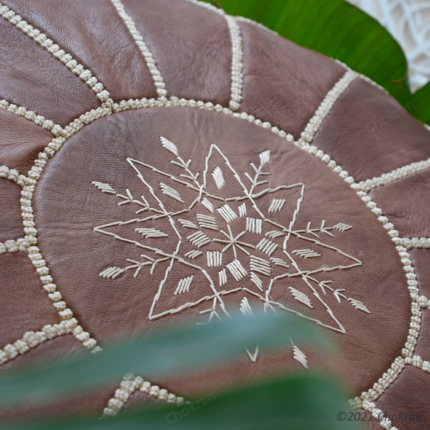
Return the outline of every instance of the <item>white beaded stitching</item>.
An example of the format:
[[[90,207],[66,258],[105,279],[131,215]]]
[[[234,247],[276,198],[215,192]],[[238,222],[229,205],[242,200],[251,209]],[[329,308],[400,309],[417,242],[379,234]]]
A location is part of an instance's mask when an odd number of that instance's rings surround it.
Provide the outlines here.
[[[74,73],[84,82],[88,85],[102,103],[111,102],[109,92],[105,90],[103,84],[96,79],[89,70],[86,69],[74,59],[71,55],[67,53],[56,44],[43,33],[29,24],[18,15],[14,11],[0,3],[0,15],[24,33],[26,34],[61,62]]]
[[[227,22],[230,34],[232,49],[231,83],[231,99],[228,107],[233,111],[237,111],[240,107],[240,103],[242,99],[243,75],[242,71],[243,67],[242,60],[243,56],[242,41],[240,30],[235,18],[225,14],[225,18]]]
[[[311,143],[316,133],[319,129],[322,123],[328,115],[336,102],[353,81],[357,78],[358,74],[350,70],[348,70],[338,81],[327,94],[313,116],[310,120],[302,133],[297,143],[301,147],[306,147]]]
[[[406,249],[419,248],[430,248],[430,238],[397,238],[395,242],[397,244],[396,245],[405,247]]]
[[[392,182],[402,178],[408,176],[426,169],[430,168],[430,157],[429,159],[417,162],[412,163],[408,165],[398,168],[388,173],[382,174],[381,176],[366,180],[354,185],[354,189],[358,191],[363,191],[368,192],[375,188]]]
[[[61,136],[63,132],[62,127],[50,120],[45,119],[42,115],[38,115],[34,112],[27,109],[23,107],[19,107],[14,104],[10,104],[5,100],[0,100],[0,108],[5,110],[16,114],[22,117],[51,132],[55,136]]]
[[[0,167],[0,178],[8,179],[9,180],[15,183],[21,187],[23,187],[26,183],[27,178],[23,175],[19,175],[19,172],[15,169],[11,169],[4,165]]]
[[[22,252],[26,253],[28,252],[28,248],[30,245],[27,240],[23,238],[20,238],[16,240],[8,240],[3,243],[0,243],[0,254],[10,253],[14,253],[19,251]]]
[[[135,41],[146,62],[148,68],[153,78],[157,93],[159,99],[165,99],[167,95],[167,92],[165,88],[165,84],[161,75],[155,64],[155,61],[152,55],[144,41],[142,36],[138,30],[134,22],[131,17],[127,14],[123,5],[120,0],[111,0],[111,1],[118,13],[118,14],[124,22],[131,35]]]
[[[119,387],[115,392],[114,397],[109,400],[107,405],[104,409],[102,417],[106,418],[107,417],[116,416],[124,407],[129,400],[131,395],[138,390],[165,402],[180,405],[185,404],[185,401],[183,397],[179,397],[174,394],[170,393],[165,389],[160,389],[157,385],[152,385],[149,381],[145,381],[142,377],[136,377],[132,374],[127,374],[123,379]]]
[[[44,342],[63,335],[72,333],[77,325],[77,320],[73,318],[66,321],[62,321],[61,323],[53,325],[47,325],[43,327],[41,331],[34,332],[30,331],[25,333],[23,337],[12,344],[9,344],[0,349],[0,365],[4,364],[9,361],[19,356],[24,354]]]

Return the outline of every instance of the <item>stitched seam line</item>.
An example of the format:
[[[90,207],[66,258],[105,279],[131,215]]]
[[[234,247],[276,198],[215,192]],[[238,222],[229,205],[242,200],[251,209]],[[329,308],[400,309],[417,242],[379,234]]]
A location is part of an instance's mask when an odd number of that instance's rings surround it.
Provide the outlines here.
[[[67,321],[63,321],[58,324],[52,325],[49,324],[44,326],[40,331],[34,332],[30,331],[25,333],[23,337],[12,344],[8,344],[0,350],[0,365],[4,364],[25,353],[47,341],[63,335],[72,333],[77,325],[76,319],[71,319]]]
[[[396,244],[400,246],[404,246],[406,249],[419,248],[430,248],[430,238],[426,238],[422,237],[424,238],[398,238],[396,242]]]
[[[430,167],[430,157],[429,159],[417,162],[412,163],[408,165],[398,168],[388,173],[382,174],[381,176],[366,180],[354,185],[354,189],[358,191],[363,191],[368,192],[373,189],[392,182],[405,177],[421,171],[426,169]]]
[[[140,51],[145,60],[147,66],[152,76],[157,93],[159,99],[163,99],[167,96],[167,92],[165,88],[165,84],[161,75],[159,71],[156,66],[155,61],[150,51],[144,41],[142,36],[138,30],[132,18],[127,14],[123,5],[120,0],[111,0],[112,3],[129,31]]]
[[[16,14],[14,11],[0,3],[0,15],[6,20],[27,35],[65,65],[69,69],[78,76],[84,82],[88,85],[102,103],[109,101],[110,97],[109,92],[105,90],[103,84],[96,79],[89,70],[86,69],[74,59],[71,55],[67,53],[56,44],[43,33],[26,22],[21,16]]]
[[[181,405],[186,403],[183,397],[179,397],[174,394],[170,393],[165,389],[160,389],[157,385],[152,385],[149,381],[145,381],[142,377],[136,377],[132,374],[126,374],[119,387],[115,392],[114,396],[109,400],[107,405],[104,409],[102,416],[103,417],[115,416],[121,411],[129,400],[131,395],[138,390],[147,394],[153,397],[171,404],[176,404]]]

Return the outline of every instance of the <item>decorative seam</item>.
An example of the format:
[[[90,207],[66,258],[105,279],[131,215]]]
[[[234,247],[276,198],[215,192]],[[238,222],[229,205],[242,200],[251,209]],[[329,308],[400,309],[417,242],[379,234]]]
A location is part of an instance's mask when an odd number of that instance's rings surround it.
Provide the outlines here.
[[[424,238],[398,238],[395,243],[399,246],[403,246],[407,249],[418,248],[430,248],[430,238],[426,238],[422,237]]]
[[[0,100],[0,108],[18,115],[51,132],[55,136],[62,135],[62,129],[60,125],[56,124],[50,120],[46,120],[42,115],[38,115],[34,112],[27,109],[23,107],[19,107],[14,104],[10,104],[5,100]]]
[[[118,14],[124,22],[145,60],[148,68],[153,78],[157,93],[159,99],[165,99],[167,95],[167,92],[165,88],[165,84],[161,75],[155,64],[155,61],[152,55],[144,41],[142,36],[138,30],[133,20],[126,12],[121,0],[110,0],[117,11]]]
[[[230,34],[232,49],[231,83],[231,99],[228,107],[233,111],[237,111],[240,107],[240,103],[242,100],[243,74],[242,72],[243,68],[242,58],[243,60],[242,40],[240,30],[235,18],[225,14],[225,18],[227,22]]]
[[[23,18],[8,7],[0,3],[0,15],[24,33],[26,34],[61,62],[74,73],[84,82],[88,85],[102,103],[108,102],[110,99],[109,91],[105,90],[103,84],[96,79],[89,70],[85,69],[83,65],[79,64],[70,54],[68,54],[43,33],[26,22]]]
[[[9,180],[15,183],[21,187],[24,187],[27,178],[23,175],[19,175],[19,172],[15,169],[11,169],[4,165],[0,167],[0,178],[8,179]]]
[[[358,77],[357,73],[351,70],[347,70],[345,74],[341,77],[327,94],[313,116],[310,120],[301,134],[299,140],[297,141],[297,145],[304,148],[310,144],[314,138],[322,123],[328,115],[336,102],[354,80]]]
[[[107,406],[104,410],[102,416],[104,418],[117,415],[119,411],[123,409],[125,405],[129,400],[131,395],[138,390],[165,402],[180,405],[185,404],[185,401],[183,397],[179,397],[174,394],[170,393],[165,389],[160,389],[160,386],[152,385],[149,381],[145,381],[141,376],[135,377],[131,373],[124,376],[119,388],[114,392],[114,397],[109,400]]]
[[[8,240],[3,243],[0,243],[0,255],[2,254],[9,253],[13,253],[18,252],[18,251],[27,253],[28,251],[29,244],[25,238],[20,238],[16,240]]]
[[[50,325],[45,325],[40,331],[34,332],[30,331],[25,333],[23,337],[12,344],[8,344],[0,350],[0,365],[4,364],[19,356],[24,354],[44,342],[63,335],[72,333],[77,325],[76,319],[72,318],[72,319],[58,323],[60,324]]]
[[[373,189],[386,184],[421,171],[426,169],[430,167],[430,157],[429,159],[417,162],[412,163],[408,165],[398,168],[388,173],[382,174],[381,176],[366,180],[354,185],[354,189],[357,191],[363,191],[368,192]]]

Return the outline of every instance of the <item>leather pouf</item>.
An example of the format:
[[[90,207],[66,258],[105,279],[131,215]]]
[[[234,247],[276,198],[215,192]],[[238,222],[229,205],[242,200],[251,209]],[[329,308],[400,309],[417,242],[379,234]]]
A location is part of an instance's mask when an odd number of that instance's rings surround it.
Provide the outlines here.
[[[294,312],[314,322],[339,344],[341,353],[333,358],[291,344],[271,354],[250,349],[234,364],[220,363],[203,373],[189,373],[149,382],[144,375],[127,376],[120,385],[70,401],[0,413],[2,420],[24,414],[27,418],[89,410],[112,415],[133,403],[180,402],[185,398],[281,371],[325,370],[341,376],[355,397],[353,407],[384,418],[383,427],[373,420],[371,428],[429,429],[430,359],[430,249],[429,197],[430,187],[430,133],[380,88],[342,64],[298,46],[249,20],[229,16],[207,4],[183,0],[1,0],[0,41],[0,262],[1,266],[0,335],[0,370],[5,373],[28,364],[94,350],[115,337],[155,332],[186,322],[207,322],[240,310],[245,315],[263,305],[267,312]]]

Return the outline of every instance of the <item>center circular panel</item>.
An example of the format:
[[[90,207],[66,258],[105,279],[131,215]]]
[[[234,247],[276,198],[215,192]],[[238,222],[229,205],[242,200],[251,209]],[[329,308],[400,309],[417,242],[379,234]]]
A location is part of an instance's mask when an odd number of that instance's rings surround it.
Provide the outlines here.
[[[410,302],[404,273],[393,243],[377,219],[344,181],[321,161],[270,131],[242,119],[219,113],[182,107],[144,109],[119,113],[97,120],[66,141],[62,148],[48,163],[35,190],[34,203],[40,250],[65,301],[81,324],[96,340],[103,342],[118,336],[152,331],[189,321],[206,323],[238,311],[247,314],[264,306],[267,312],[293,312],[305,315],[339,343],[342,355],[321,360],[330,367],[334,363],[356,392],[368,389],[401,353],[407,334],[410,315]],[[252,374],[292,366],[292,346],[271,358],[251,351],[245,365]]]

